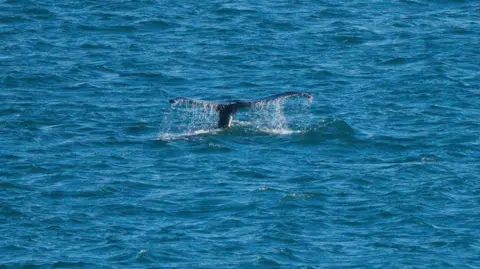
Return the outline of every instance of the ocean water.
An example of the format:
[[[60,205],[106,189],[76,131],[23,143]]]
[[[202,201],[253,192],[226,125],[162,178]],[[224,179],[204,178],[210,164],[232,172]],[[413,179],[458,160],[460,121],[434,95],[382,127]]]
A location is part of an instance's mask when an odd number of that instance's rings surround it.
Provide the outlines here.
[[[341,1],[44,1],[1,0],[0,13],[0,268],[480,268],[480,2],[467,0]],[[237,113],[231,129],[216,130],[216,112],[201,107],[171,106],[167,100],[179,96],[208,100],[257,99],[286,91],[304,91],[314,95],[312,104],[300,97]]]

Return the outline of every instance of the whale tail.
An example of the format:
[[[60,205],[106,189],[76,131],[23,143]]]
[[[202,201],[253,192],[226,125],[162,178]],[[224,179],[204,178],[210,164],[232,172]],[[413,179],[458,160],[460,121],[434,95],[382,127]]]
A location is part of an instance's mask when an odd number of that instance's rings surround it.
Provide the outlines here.
[[[273,102],[292,97],[305,97],[312,101],[313,97],[311,94],[303,92],[286,92],[274,95],[259,99],[247,101],[238,101],[216,102],[207,101],[187,98],[181,97],[174,98],[169,100],[170,104],[184,103],[203,106],[206,108],[213,108],[218,112],[219,116],[217,127],[220,128],[227,128],[231,127],[234,115],[239,109],[252,107],[253,106],[269,102]]]

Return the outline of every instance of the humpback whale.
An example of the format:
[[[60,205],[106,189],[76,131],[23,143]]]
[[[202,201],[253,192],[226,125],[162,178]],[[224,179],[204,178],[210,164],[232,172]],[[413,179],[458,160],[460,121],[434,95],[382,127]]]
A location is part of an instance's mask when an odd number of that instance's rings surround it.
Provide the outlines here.
[[[222,102],[216,102],[201,100],[179,97],[168,100],[172,104],[180,103],[181,102],[189,104],[200,105],[207,107],[211,107],[217,111],[219,116],[218,121],[218,128],[227,128],[231,127],[234,114],[240,109],[247,108],[260,104],[268,102],[273,102],[292,97],[307,97],[310,101],[313,100],[313,96],[309,93],[301,92],[286,92],[278,94],[259,99],[247,101],[238,100],[234,100]]]

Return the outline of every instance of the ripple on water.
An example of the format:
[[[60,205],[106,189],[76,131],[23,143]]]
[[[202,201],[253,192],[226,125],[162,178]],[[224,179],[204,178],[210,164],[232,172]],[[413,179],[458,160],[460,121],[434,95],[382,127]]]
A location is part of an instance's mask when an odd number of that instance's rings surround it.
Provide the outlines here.
[[[138,268],[163,266],[167,268],[234,268],[268,267],[301,268],[478,267],[480,228],[478,222],[479,121],[478,26],[480,7],[478,1],[318,1],[313,5],[304,1],[264,2],[110,1],[30,1],[0,0],[0,261],[5,268]],[[204,107],[169,106],[168,99],[179,96],[211,100],[255,99],[287,91],[311,92],[316,98],[310,105],[300,99],[264,104],[251,110],[238,111],[231,129],[217,130],[218,112]]]

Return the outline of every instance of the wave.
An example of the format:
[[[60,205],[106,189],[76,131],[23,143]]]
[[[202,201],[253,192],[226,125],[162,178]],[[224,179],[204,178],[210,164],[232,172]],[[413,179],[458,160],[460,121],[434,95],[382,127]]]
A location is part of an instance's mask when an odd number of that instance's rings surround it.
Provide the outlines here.
[[[319,139],[323,140],[328,139],[341,139],[352,138],[354,134],[354,129],[344,121],[339,119],[332,118],[328,118],[318,123],[312,125],[306,130],[305,135],[305,139],[314,141]]]

